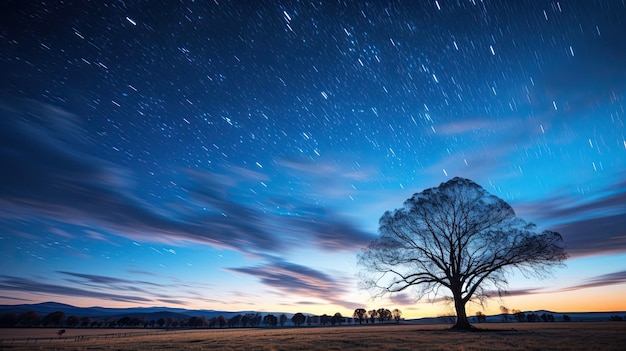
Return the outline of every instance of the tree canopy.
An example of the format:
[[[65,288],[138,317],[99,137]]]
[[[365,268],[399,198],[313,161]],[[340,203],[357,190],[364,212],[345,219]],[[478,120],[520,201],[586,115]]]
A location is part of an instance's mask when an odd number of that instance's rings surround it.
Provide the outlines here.
[[[359,265],[363,268],[363,285],[377,295],[400,292],[414,286],[418,298],[440,296],[454,301],[457,318],[454,328],[471,329],[465,309],[466,303],[473,299],[483,300],[495,292],[502,293],[507,285],[506,275],[513,268],[541,278],[546,277],[554,265],[561,264],[567,257],[560,234],[552,231],[537,232],[535,225],[517,217],[512,207],[503,200],[491,194],[471,180],[456,177],[438,187],[427,189],[406,200],[402,208],[385,212],[379,220],[379,237],[371,242],[358,256]]]

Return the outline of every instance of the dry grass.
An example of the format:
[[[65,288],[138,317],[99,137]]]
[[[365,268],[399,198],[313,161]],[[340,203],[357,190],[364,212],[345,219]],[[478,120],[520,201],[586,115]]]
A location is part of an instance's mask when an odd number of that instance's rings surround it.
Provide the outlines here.
[[[626,350],[626,323],[615,322],[595,323],[553,323],[489,324],[481,326],[498,331],[470,333],[449,331],[438,325],[356,326],[317,328],[253,329],[198,330],[161,332],[153,335],[102,339],[74,340],[75,336],[89,334],[122,332],[115,330],[67,329],[68,339],[63,340],[53,339],[26,343],[20,342],[7,343],[7,333],[12,329],[0,330],[0,337],[4,340],[0,347],[4,350],[211,350],[407,350],[599,350]],[[46,330],[30,329],[31,337],[41,337]],[[57,331],[48,329],[46,338]]]

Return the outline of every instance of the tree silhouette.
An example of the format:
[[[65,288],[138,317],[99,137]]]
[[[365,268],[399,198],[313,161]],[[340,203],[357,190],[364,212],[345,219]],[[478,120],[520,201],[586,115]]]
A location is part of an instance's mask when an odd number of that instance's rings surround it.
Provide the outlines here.
[[[359,324],[362,324],[363,320],[367,318],[367,311],[363,308],[358,308],[356,309],[355,310],[353,316],[354,319],[358,320]]]
[[[287,317],[284,313],[280,315],[279,319],[279,323],[281,327],[285,324],[287,320]]]
[[[77,326],[80,322],[80,318],[77,316],[72,315],[67,318],[66,323],[67,327],[73,327]]]
[[[237,327],[239,324],[241,320],[242,316],[241,314],[237,314],[229,319],[228,322],[229,327]]]
[[[272,314],[268,314],[263,317],[263,323],[267,326],[276,326],[278,323],[278,318],[276,317]]]
[[[509,314],[509,309],[506,307],[502,305],[501,307],[500,305],[500,310],[502,314],[503,318],[503,320],[505,323],[508,322]]]
[[[341,325],[343,321],[343,316],[340,314],[342,313],[336,312],[331,318],[331,324],[334,325]]]
[[[91,321],[90,317],[86,316],[80,318],[80,325],[84,327],[85,327],[89,326]]]
[[[567,315],[566,314],[562,316],[563,321],[566,322],[570,322],[571,320],[571,318]]]
[[[15,326],[18,320],[18,316],[15,313],[10,312],[3,314],[0,318],[0,327],[11,327]]]
[[[41,322],[44,326],[52,325],[53,326],[60,326],[61,324],[65,319],[65,313],[61,311],[56,311],[50,313],[43,318]]]
[[[518,269],[527,274],[544,277],[554,265],[560,264],[568,257],[563,248],[561,235],[552,231],[536,232],[535,225],[516,217],[514,210],[503,200],[490,194],[471,180],[457,177],[435,188],[427,189],[406,200],[403,208],[384,213],[379,222],[379,238],[371,242],[359,255],[359,263],[364,269],[364,286],[381,295],[398,292],[411,287],[419,288],[420,297],[441,295],[446,290],[451,295],[443,295],[453,301],[457,318],[454,328],[472,330],[464,307],[471,299],[486,299],[494,289],[501,293],[506,286],[508,269]]]
[[[391,320],[392,316],[392,314],[390,310],[383,308],[381,308],[376,311],[376,312],[378,319],[381,323]]]
[[[369,311],[368,312],[369,318],[371,323],[374,324],[376,319],[378,315],[377,311],[374,309]]]
[[[520,310],[516,309],[513,309],[512,312],[518,322],[524,322],[526,321],[526,317],[525,313]]]
[[[18,324],[22,324],[24,326],[28,326],[28,327],[37,325],[41,322],[41,318],[39,314],[35,311],[29,311],[22,314],[18,317]]]
[[[476,314],[476,319],[478,323],[482,323],[486,322],[486,315],[481,311],[477,311]]]
[[[396,308],[392,311],[392,315],[395,321],[399,324],[402,314],[401,310],[400,310]]]
[[[299,326],[303,324],[305,322],[306,318],[302,313],[297,313],[292,316],[292,323],[293,321],[294,325]]]

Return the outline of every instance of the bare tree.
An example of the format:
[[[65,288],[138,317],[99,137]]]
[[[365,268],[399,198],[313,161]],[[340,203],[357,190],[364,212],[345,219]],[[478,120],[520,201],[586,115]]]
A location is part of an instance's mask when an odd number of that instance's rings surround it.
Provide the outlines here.
[[[472,299],[483,301],[493,291],[502,292],[507,284],[506,275],[510,269],[520,269],[523,273],[545,278],[553,266],[561,264],[568,257],[562,246],[562,235],[552,231],[536,232],[536,226],[517,217],[511,206],[470,180],[457,177],[439,186],[415,194],[404,203],[404,207],[384,214],[379,221],[379,238],[371,242],[359,255],[359,264],[364,268],[364,287],[372,290],[377,295],[399,292],[410,287],[416,287],[420,297],[443,296],[454,302],[457,317],[454,329],[472,329],[467,316],[465,306]]]

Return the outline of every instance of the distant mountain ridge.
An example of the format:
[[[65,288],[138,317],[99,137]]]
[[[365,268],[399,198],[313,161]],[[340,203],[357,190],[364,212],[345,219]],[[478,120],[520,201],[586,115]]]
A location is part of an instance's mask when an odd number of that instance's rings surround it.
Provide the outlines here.
[[[35,304],[0,305],[0,315],[11,313],[20,314],[31,311],[39,313],[42,317],[52,312],[63,311],[67,317],[72,315],[80,317],[102,318],[140,317],[145,316],[152,319],[166,317],[182,318],[199,317],[205,317],[209,319],[215,317],[222,316],[228,319],[238,314],[254,313],[279,315],[284,312],[235,311],[203,310],[195,310],[166,307],[109,308],[96,306],[92,307],[80,307],[54,302],[46,302]],[[626,311],[600,312],[556,312],[545,310],[524,311],[525,315],[532,313],[539,315],[544,314],[552,314],[557,322],[563,321],[563,316],[567,315],[572,322],[585,321],[607,321],[612,316],[620,316],[626,320]],[[425,317],[405,321],[410,323],[423,324],[439,324],[447,317]],[[504,321],[504,314],[486,315],[486,322],[499,322]],[[510,313],[507,318],[511,323],[516,320]],[[290,320],[294,313],[285,313]],[[314,315],[311,313],[301,312],[307,315]],[[471,321],[474,316],[470,316]]]
[[[166,313],[178,315],[181,317],[204,317],[209,318],[220,315],[229,318],[237,314],[256,313],[251,311],[232,312],[212,310],[193,310],[177,308],[163,307],[147,307],[125,308],[109,308],[96,306],[92,307],[80,307],[54,302],[43,302],[45,303],[31,304],[7,305],[0,305],[0,314],[4,314],[10,312],[18,314],[24,313],[30,311],[34,311],[43,316],[49,313],[59,311],[64,312],[66,316],[75,315],[81,317],[103,318],[108,317],[139,316],[161,314]]]

